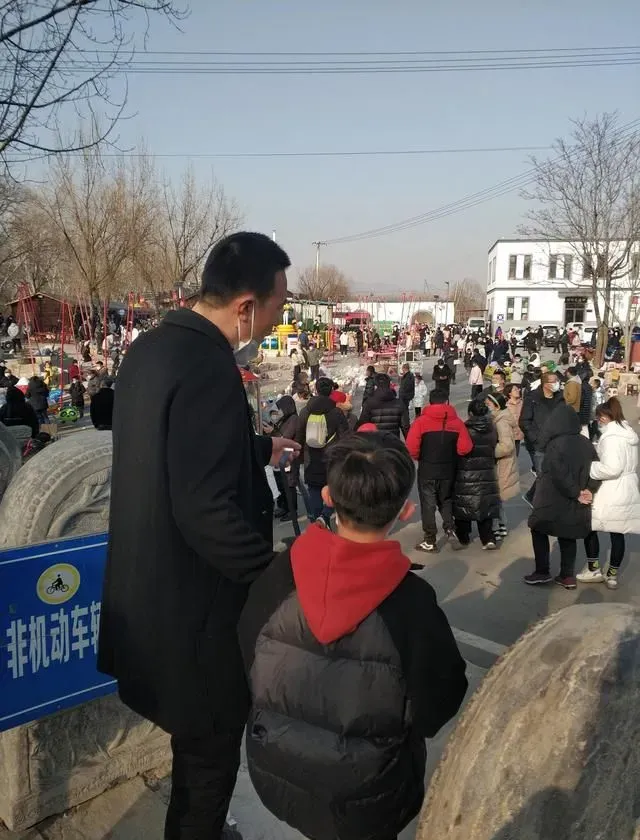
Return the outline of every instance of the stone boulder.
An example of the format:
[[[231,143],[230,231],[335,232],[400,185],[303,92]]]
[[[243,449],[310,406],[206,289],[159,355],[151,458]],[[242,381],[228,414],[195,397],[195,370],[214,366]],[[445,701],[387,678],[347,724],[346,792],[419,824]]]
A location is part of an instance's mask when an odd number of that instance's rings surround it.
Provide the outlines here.
[[[494,665],[467,706],[448,743],[446,752],[432,779],[420,819],[416,840],[587,840],[638,840],[640,829],[640,608],[621,604],[575,605],[551,616],[530,630]]]
[[[112,446],[111,431],[100,432],[88,430],[73,433],[51,444],[24,464],[5,493],[0,506],[0,547],[9,547],[31,544],[60,538],[105,532],[108,527]]]
[[[2,499],[9,484],[17,472],[20,468],[22,462],[21,455],[21,450],[15,437],[4,424],[0,423],[0,500]]]
[[[98,795],[119,781],[165,764],[170,758],[169,737],[160,729],[131,711],[113,694],[0,733],[0,818],[11,829],[23,829]],[[26,463],[14,477],[0,504],[0,547],[11,547],[106,531],[108,527],[112,441],[111,432],[88,431],[73,433],[49,446]],[[4,465],[13,461],[1,458],[4,438],[0,436],[0,468],[3,476],[11,473]]]

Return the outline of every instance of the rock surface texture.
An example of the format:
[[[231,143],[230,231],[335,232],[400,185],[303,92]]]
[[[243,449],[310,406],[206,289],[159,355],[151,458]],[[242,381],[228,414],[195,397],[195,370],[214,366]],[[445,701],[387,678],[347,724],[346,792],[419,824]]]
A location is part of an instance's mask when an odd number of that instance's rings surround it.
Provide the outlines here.
[[[10,730],[0,734],[0,818],[11,830],[20,830],[32,826],[48,816],[61,813],[100,794],[118,782],[165,764],[170,758],[169,736],[160,729],[137,715],[122,704],[116,696],[108,696]]]
[[[108,526],[112,440],[111,432],[88,431],[74,433],[50,445],[27,462],[13,479],[0,504],[0,547],[25,545],[59,538],[105,532]]]
[[[640,608],[619,604],[575,605],[552,615],[530,630],[495,664],[468,705],[450,739],[444,756],[434,775],[420,819],[416,840],[585,840],[638,840],[640,831]]]
[[[7,428],[0,422],[0,500],[1,500],[10,482],[20,468],[21,464],[21,451],[16,439]]]
[[[60,813],[98,795],[119,781],[164,764],[170,756],[169,739],[165,733],[124,706],[116,696],[111,695],[0,733],[0,818],[13,830],[26,828],[53,814]],[[106,532],[108,525],[112,444],[111,432],[76,432],[51,445],[28,461],[14,477],[0,505],[0,547],[11,547],[75,536]]]

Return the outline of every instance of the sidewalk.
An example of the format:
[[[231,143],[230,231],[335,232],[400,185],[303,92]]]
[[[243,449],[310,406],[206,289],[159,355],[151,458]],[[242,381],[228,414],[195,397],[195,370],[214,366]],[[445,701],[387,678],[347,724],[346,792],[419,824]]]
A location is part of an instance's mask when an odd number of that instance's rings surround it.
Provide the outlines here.
[[[140,840],[145,837],[154,840],[162,837],[165,814],[170,791],[169,768],[165,767],[154,774],[146,774],[123,783],[63,815],[47,819],[30,831],[14,833],[0,827],[0,840],[104,840]],[[278,821],[265,810],[257,798],[250,781],[244,754],[231,807],[231,812],[245,840],[302,840],[302,835]],[[453,725],[451,722],[429,745],[427,777],[431,775],[441,755]],[[467,671],[470,684],[467,700],[481,680],[485,670],[470,664]],[[401,840],[413,840],[416,825],[411,825],[401,836]]]

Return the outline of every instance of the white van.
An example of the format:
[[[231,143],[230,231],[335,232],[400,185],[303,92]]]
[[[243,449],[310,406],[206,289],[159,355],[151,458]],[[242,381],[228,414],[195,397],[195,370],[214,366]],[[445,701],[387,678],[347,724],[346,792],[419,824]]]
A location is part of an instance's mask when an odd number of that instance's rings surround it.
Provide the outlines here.
[[[474,332],[485,328],[485,322],[484,318],[478,317],[469,318],[467,324],[467,330]]]

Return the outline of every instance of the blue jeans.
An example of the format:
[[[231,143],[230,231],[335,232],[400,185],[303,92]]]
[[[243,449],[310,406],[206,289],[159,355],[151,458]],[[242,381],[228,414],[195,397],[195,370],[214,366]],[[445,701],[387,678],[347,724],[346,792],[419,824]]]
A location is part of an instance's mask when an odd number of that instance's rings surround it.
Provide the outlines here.
[[[310,508],[309,514],[312,522],[321,517],[322,517],[328,526],[334,509],[324,504],[321,493],[322,487],[307,485]]]

